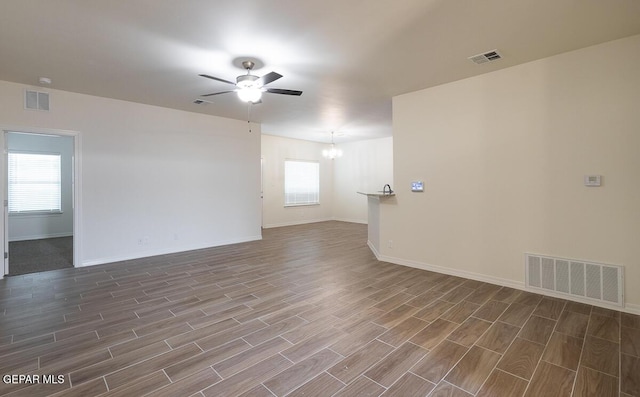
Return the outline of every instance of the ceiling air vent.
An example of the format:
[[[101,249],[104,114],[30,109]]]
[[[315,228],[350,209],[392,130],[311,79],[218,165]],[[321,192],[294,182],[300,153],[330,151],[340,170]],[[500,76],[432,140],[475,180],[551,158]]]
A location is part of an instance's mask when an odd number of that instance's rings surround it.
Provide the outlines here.
[[[493,50],[482,54],[475,55],[468,58],[472,61],[477,64],[481,64],[501,59],[502,57],[498,52],[497,50]]]

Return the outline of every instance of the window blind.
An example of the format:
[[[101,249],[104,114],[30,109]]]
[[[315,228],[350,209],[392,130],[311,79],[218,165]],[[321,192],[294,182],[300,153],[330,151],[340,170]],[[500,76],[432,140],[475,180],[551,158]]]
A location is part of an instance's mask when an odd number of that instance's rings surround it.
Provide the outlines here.
[[[287,160],[285,162],[285,206],[308,205],[319,204],[319,162]]]
[[[9,213],[36,212],[61,212],[61,156],[57,154],[41,154],[9,152],[8,157],[8,205]]]

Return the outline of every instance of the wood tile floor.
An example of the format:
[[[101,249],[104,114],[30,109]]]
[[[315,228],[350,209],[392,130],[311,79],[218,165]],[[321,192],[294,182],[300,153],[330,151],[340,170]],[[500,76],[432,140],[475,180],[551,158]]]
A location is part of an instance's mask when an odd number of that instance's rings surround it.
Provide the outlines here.
[[[264,230],[264,239],[260,241],[99,266],[4,278],[0,283],[0,394],[15,396],[303,396],[616,396],[640,396],[640,317],[474,281],[376,261],[366,244],[366,225],[328,222]],[[40,375],[41,383],[7,383],[11,374]],[[60,384],[43,383],[46,375],[63,375]]]

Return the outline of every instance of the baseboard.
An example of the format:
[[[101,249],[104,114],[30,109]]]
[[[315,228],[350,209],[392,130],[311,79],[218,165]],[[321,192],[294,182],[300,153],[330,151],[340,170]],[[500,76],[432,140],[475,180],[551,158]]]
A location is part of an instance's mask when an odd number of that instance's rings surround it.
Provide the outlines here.
[[[435,272],[485,282],[517,289],[524,290],[525,283],[512,280],[495,277],[473,272],[434,265],[381,255],[376,257],[381,261],[388,262],[396,264]]]
[[[366,220],[355,219],[339,218],[334,217],[332,220],[344,222],[362,224],[368,224],[368,221]]]
[[[624,311],[631,314],[640,315],[640,305],[634,304],[626,304],[624,310],[622,311]]]
[[[368,240],[367,243],[367,244],[373,253],[376,258],[380,261],[382,261],[380,258],[381,256],[372,242]]]
[[[73,236],[73,233],[63,232],[65,233],[55,233],[39,235],[28,236],[24,236],[16,238],[11,238],[10,237],[9,242],[17,242],[21,241],[38,240],[50,238],[71,237]]]
[[[598,300],[594,300],[587,298],[582,298],[579,296],[569,295],[558,293],[540,288],[530,288],[525,289],[526,291],[538,294],[552,297],[576,302],[608,309],[618,311],[626,312],[636,314],[640,314],[640,306],[631,304],[626,304],[622,307],[618,305],[608,304],[604,302]]]
[[[325,222],[333,220],[332,218],[327,218],[325,219],[320,219],[304,220],[287,222],[268,224],[262,226],[263,228],[264,229],[280,227],[291,226],[307,224],[322,222]]]
[[[212,248],[221,246],[261,240],[263,236],[259,235],[245,238],[228,240],[224,240],[187,246],[174,247],[165,249],[132,253],[118,256],[94,259],[84,261],[80,264],[76,265],[76,267],[85,267],[130,260],[143,258],[161,255],[178,253],[183,252],[201,249]]]
[[[525,288],[525,283],[513,280],[505,279],[472,272],[433,265],[423,263],[399,258],[381,255],[369,240],[367,244],[379,261],[387,262],[409,267],[470,279],[489,283],[535,293],[542,295],[568,300],[628,313],[640,315],[640,305],[626,303],[623,308],[614,305],[609,306],[598,302],[594,302],[586,299],[582,300],[577,297],[569,297],[544,290],[532,289]]]

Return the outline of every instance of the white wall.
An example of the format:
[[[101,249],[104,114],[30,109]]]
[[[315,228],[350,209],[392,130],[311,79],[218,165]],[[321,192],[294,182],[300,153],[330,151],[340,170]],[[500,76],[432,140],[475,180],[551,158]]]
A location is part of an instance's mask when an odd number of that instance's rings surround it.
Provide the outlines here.
[[[263,224],[265,228],[299,224],[331,220],[333,212],[333,173],[331,160],[325,159],[322,155],[322,150],[326,149],[327,145],[308,141],[285,138],[269,135],[262,135],[263,181]],[[295,160],[318,161],[320,165],[320,205],[284,207],[284,160]]]
[[[74,150],[72,137],[64,136],[55,136],[28,134],[7,133],[6,148],[11,151],[51,154],[59,154],[61,158],[61,204],[62,214],[13,214],[9,216],[8,227],[9,241],[16,241],[56,237],[73,236],[72,177],[72,161]]]
[[[334,207],[333,218],[338,220],[361,223],[367,223],[367,197],[355,192],[374,192],[383,189],[385,184],[390,184],[393,189],[397,188],[393,183],[393,137],[339,144],[339,148],[343,151],[343,156],[334,160]]]
[[[614,264],[624,265],[626,273],[626,302],[629,310],[640,311],[640,290],[636,285],[640,277],[640,184],[637,179],[640,168],[640,36],[634,36],[393,98],[394,153],[394,179],[396,183],[397,205],[381,205],[381,240],[394,240],[394,249],[381,244],[382,256],[392,261],[419,266],[438,266],[459,273],[514,285],[524,285],[524,252],[528,252]],[[583,176],[587,174],[602,174],[604,186],[597,188],[584,187]],[[406,187],[414,177],[425,180],[425,193],[411,194]]]
[[[72,130],[80,133],[81,184],[79,191],[81,202],[81,264],[92,264],[218,245],[261,238],[260,227],[260,127],[254,125],[252,134],[247,131],[247,122],[55,90],[51,90],[51,112],[23,110],[23,97],[26,86],[7,82],[0,82],[0,125],[3,129],[22,130]]]

